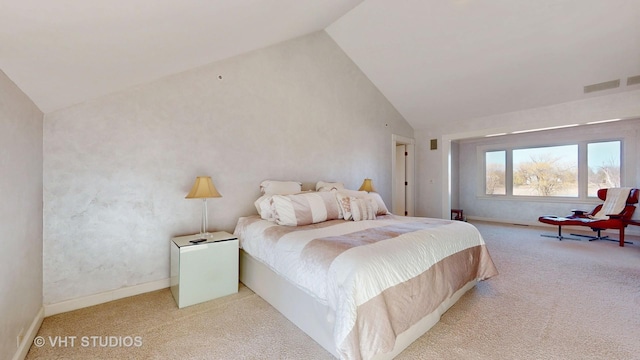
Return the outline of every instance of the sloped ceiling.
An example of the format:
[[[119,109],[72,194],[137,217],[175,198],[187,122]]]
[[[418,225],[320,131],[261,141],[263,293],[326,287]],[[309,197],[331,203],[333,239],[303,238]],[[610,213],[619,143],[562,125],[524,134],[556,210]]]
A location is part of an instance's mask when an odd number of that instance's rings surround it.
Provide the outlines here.
[[[361,0],[88,0],[0,0],[0,68],[10,78],[46,113],[132,86],[267,46],[323,29],[363,1]]]
[[[639,86],[626,87],[626,77],[640,75],[640,1],[634,0],[466,0],[434,1],[406,0],[400,1],[368,0],[330,26],[327,31],[415,128],[425,128],[433,121],[455,121],[566,102],[623,91],[638,90]],[[584,95],[583,86],[621,78],[621,88]]]
[[[640,74],[640,0],[364,0],[244,0],[206,1],[100,0],[86,1],[64,0],[4,0],[0,5],[0,67],[45,113],[131,86],[323,29],[329,34],[416,129],[427,128],[432,122],[461,120],[560,103],[619,92],[640,89],[640,85],[626,86],[626,78]],[[619,88],[584,94],[584,86],[616,79],[622,80]]]

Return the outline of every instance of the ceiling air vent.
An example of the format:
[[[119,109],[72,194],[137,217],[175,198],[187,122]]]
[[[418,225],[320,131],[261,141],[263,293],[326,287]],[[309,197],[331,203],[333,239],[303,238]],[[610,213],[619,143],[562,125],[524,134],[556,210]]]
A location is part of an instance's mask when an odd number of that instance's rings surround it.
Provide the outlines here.
[[[640,75],[638,75],[636,76],[628,77],[627,80],[627,86],[635,85],[640,84]]]
[[[599,91],[616,88],[620,86],[620,80],[619,79],[586,86],[584,86],[584,93],[588,93],[592,92]]]

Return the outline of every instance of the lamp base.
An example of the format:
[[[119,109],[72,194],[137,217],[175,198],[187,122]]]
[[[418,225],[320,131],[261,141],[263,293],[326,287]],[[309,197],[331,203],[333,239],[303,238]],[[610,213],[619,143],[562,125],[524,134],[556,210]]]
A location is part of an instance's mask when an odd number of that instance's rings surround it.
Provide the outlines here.
[[[201,224],[200,233],[202,235],[208,234],[207,229],[208,220],[207,207],[207,199],[203,197],[202,206],[202,220]]]

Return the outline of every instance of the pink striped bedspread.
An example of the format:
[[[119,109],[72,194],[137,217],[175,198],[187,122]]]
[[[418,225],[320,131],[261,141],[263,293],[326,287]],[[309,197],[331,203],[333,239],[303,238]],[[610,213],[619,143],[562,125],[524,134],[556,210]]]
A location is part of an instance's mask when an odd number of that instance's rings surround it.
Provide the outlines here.
[[[484,280],[498,274],[480,233],[475,227],[465,222],[436,219],[385,215],[374,220],[358,221],[333,220],[315,224],[295,227],[278,225],[255,216],[240,218],[234,233],[240,240],[240,246],[255,258],[335,312],[334,339],[340,357],[346,359],[369,359],[377,354],[392,351],[397,335],[403,332],[433,311],[458,290],[473,280]]]

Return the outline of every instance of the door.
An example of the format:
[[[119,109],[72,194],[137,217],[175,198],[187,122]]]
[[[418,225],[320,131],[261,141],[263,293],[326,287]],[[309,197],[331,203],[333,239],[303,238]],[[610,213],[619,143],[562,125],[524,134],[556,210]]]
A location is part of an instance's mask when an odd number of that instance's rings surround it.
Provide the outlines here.
[[[392,174],[392,200],[390,209],[393,214],[409,216],[415,216],[415,143],[414,139],[392,134],[392,157],[391,155],[392,164],[391,168]]]
[[[407,150],[405,144],[397,144],[395,155],[396,157],[394,173],[395,171],[395,185],[392,209],[393,214],[404,216],[407,215],[406,206],[406,158]]]

